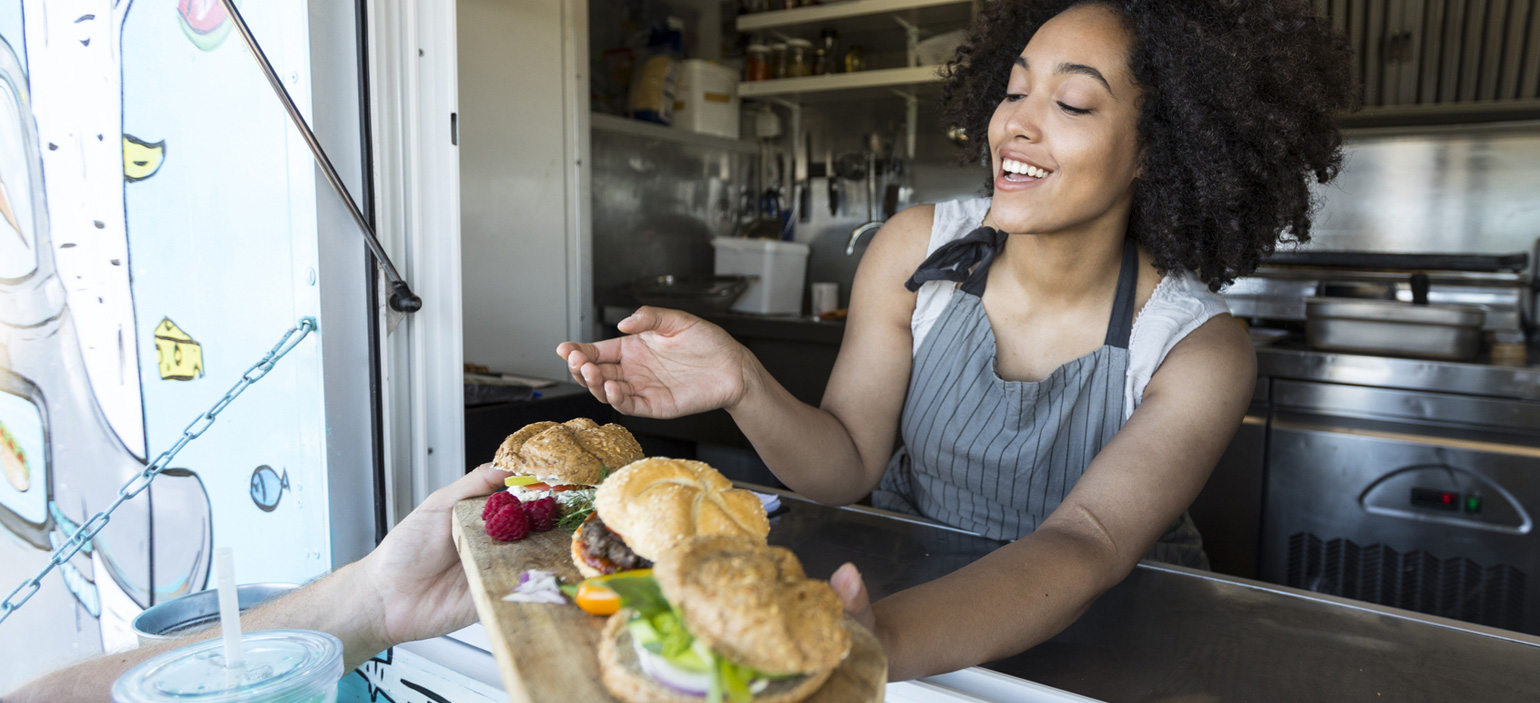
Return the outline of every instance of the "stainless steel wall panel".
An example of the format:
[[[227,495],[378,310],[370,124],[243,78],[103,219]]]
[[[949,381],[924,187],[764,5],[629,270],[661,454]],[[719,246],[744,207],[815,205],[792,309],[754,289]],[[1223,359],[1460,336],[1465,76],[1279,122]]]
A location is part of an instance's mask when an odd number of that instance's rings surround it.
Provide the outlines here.
[[[592,135],[592,186],[595,305],[631,303],[617,292],[621,286],[644,277],[666,274],[711,274],[715,256],[709,240],[716,237],[733,235],[739,218],[751,212],[752,195],[758,190],[754,175],[758,156],[701,145],[645,138],[623,133],[595,129]]]
[[[1534,13],[1534,0],[1513,0],[1509,7],[1509,14],[1503,27],[1506,35],[1503,43],[1502,66],[1497,95],[1498,99],[1516,99],[1519,95],[1519,88],[1526,37],[1530,15]]]
[[[1366,65],[1372,61],[1372,48],[1366,44],[1366,35],[1368,0],[1351,0],[1347,7],[1346,33],[1352,48],[1351,65],[1353,77],[1359,82],[1365,105],[1371,104],[1368,99],[1369,93],[1368,82],[1365,75]]]
[[[1445,0],[1427,0],[1424,9],[1421,26],[1416,29],[1421,35],[1421,49],[1417,103],[1422,104],[1430,104],[1437,100],[1440,77],[1442,73],[1443,53],[1445,49],[1444,39],[1445,23]]]
[[[1518,98],[1531,98],[1540,97],[1540,3],[1532,3],[1530,7],[1523,62],[1521,67]]]
[[[1319,205],[1308,250],[1362,250],[1409,253],[1459,252],[1482,253],[1509,253],[1531,250],[1540,230],[1540,212],[1534,195],[1540,192],[1540,129],[1507,132],[1474,131],[1405,136],[1371,137],[1349,135],[1345,165],[1335,183],[1314,189]]]
[[[1458,91],[1458,100],[1464,102],[1477,99],[1482,55],[1482,39],[1486,25],[1488,0],[1467,0],[1460,63],[1461,67]]]
[[[1467,0],[1447,0],[1446,5],[1445,20],[1440,30],[1443,35],[1440,62],[1439,84],[1437,90],[1437,101],[1441,103],[1455,102],[1459,96],[1458,90],[1461,77],[1464,40],[1464,25],[1467,15]]]
[[[1365,106],[1385,105],[1384,85],[1386,81],[1385,73],[1387,67],[1385,45],[1387,14],[1387,0],[1365,0],[1367,6],[1364,31],[1363,58],[1364,71],[1363,75]]]
[[[1484,100],[1493,100],[1499,97],[1499,81],[1503,67],[1503,50],[1510,0],[1490,0],[1487,10],[1486,26],[1482,36],[1482,58],[1477,99]]]
[[[1426,50],[1423,27],[1423,19],[1426,4],[1425,0],[1400,0],[1402,15],[1397,26],[1404,43],[1402,61],[1398,63],[1400,73],[1396,90],[1395,104],[1409,105],[1417,102],[1422,66],[1422,54]]]

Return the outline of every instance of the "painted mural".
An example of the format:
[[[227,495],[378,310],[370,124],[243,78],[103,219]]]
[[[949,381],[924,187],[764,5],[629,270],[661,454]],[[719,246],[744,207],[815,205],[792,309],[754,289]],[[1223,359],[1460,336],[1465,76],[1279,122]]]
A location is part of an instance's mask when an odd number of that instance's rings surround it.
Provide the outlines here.
[[[40,569],[73,528],[114,500],[120,487],[173,442],[302,316],[320,317],[316,283],[316,182],[310,157],[216,0],[0,0],[0,596]],[[0,624],[0,691],[75,659],[134,646],[131,621],[143,608],[207,586],[213,546],[235,548],[238,581],[304,582],[330,569],[320,335],[313,335],[227,410],[209,432],[186,448],[146,493],[120,507],[108,527],[69,563],[51,573],[25,607]],[[245,3],[247,19],[302,110],[310,109],[309,34],[306,3]]]

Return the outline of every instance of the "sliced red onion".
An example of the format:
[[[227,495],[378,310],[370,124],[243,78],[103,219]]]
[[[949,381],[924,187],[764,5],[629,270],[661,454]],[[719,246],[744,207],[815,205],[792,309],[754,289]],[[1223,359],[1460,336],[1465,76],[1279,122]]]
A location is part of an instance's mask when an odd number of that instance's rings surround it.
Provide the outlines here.
[[[538,570],[527,570],[520,575],[519,582],[510,594],[503,597],[504,601],[545,603],[561,605],[567,602],[560,590],[559,584],[553,572]]]
[[[706,696],[710,685],[710,674],[686,671],[667,662],[663,657],[648,650],[632,637],[632,643],[642,670],[653,679],[666,687],[683,694],[702,697]]]

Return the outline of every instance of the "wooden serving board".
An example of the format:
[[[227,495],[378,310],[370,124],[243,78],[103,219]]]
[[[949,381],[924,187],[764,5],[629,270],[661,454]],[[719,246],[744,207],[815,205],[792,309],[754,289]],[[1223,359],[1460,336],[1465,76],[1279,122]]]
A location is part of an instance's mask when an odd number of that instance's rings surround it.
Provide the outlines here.
[[[485,628],[507,692],[512,703],[556,701],[615,702],[601,683],[596,650],[605,618],[588,615],[574,605],[510,602],[502,600],[517,584],[521,573],[534,568],[554,572],[563,583],[575,583],[581,578],[570,556],[571,533],[560,529],[531,535],[517,542],[497,542],[488,537],[480,515],[487,498],[461,500],[454,508],[452,532],[481,622]],[[881,703],[887,674],[885,657],[874,635],[847,617],[852,636],[852,653],[806,703]]]

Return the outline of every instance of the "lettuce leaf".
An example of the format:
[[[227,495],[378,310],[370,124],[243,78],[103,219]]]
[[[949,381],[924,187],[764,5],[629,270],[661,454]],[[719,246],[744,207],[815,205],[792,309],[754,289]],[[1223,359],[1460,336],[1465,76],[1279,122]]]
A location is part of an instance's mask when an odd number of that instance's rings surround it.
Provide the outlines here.
[[[642,617],[650,619],[658,614],[672,612],[672,608],[661,592],[655,580],[649,575],[632,576],[621,573],[606,580],[604,585],[620,595],[622,607],[630,609]]]

